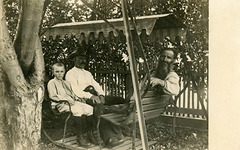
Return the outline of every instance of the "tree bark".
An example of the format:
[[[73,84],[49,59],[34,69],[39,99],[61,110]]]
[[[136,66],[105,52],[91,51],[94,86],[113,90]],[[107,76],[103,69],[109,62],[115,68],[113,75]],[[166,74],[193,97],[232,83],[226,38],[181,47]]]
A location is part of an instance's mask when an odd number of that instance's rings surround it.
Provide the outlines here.
[[[18,31],[16,39],[14,45],[16,51],[19,58],[19,61],[24,74],[26,77],[29,73],[29,71],[33,62],[35,53],[36,43],[37,42],[39,37],[38,35],[41,21],[43,8],[44,4],[44,0],[23,0],[22,13],[20,20],[22,20],[20,22]]]
[[[41,114],[44,89],[43,81],[44,77],[44,64],[41,45],[38,33],[42,11],[43,1],[27,0],[23,2],[26,6],[23,7],[23,19],[20,23],[18,32],[17,42],[21,47],[15,46],[21,56],[22,57],[17,57],[17,55],[7,29],[3,8],[3,2],[0,0],[0,105],[0,127],[1,125],[0,134],[0,149],[7,150],[13,149],[16,150],[25,150],[38,149],[41,136]]]

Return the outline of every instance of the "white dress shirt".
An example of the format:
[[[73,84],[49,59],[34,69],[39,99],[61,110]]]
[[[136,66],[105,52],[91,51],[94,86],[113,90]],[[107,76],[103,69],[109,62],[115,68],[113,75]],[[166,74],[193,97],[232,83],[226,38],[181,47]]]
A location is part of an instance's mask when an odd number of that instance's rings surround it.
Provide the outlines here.
[[[77,97],[73,92],[69,83],[63,80],[58,80],[56,77],[48,82],[47,89],[48,87],[49,98],[50,98],[57,101],[64,100],[76,100],[77,98]],[[81,102],[75,101],[73,105],[71,105],[71,110],[74,116],[78,116],[80,117],[83,115],[89,116],[93,114],[93,107],[87,104]],[[70,111],[68,105],[63,103],[59,104],[55,102],[54,102],[51,103],[53,109],[54,108],[57,106],[58,111],[61,112],[66,112]]]
[[[163,91],[167,94],[175,96],[179,93],[179,77],[176,72],[169,72],[167,76],[164,81],[164,84]]]
[[[91,73],[90,72],[83,69],[77,68],[78,67],[73,67],[73,68],[69,70],[66,74],[66,81],[68,81],[71,85],[73,91],[78,97],[83,98],[91,98],[91,96],[94,96],[91,93],[83,91],[87,86],[92,85],[97,93],[99,94],[97,95],[105,95],[105,93],[101,87],[94,79]]]

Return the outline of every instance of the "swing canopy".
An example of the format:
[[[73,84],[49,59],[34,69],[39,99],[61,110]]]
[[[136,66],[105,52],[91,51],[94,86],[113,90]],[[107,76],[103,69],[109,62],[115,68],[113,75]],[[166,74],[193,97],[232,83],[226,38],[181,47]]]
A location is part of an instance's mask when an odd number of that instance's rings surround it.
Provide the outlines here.
[[[156,39],[163,40],[167,36],[174,40],[176,36],[180,36],[184,41],[186,34],[186,26],[173,14],[159,14],[161,15],[141,16],[136,18],[136,25],[137,31],[141,38],[148,37],[152,41]],[[118,37],[119,34],[108,24],[103,20],[96,20],[94,21],[64,23],[56,24],[47,30],[44,34],[48,39],[51,35],[54,39],[56,36],[75,35],[78,39],[87,41],[90,39],[98,39],[104,38],[108,39],[112,37]],[[107,20],[114,26],[114,28],[124,33],[124,27],[123,18],[116,19],[111,19]],[[130,20],[130,29],[133,30],[133,25]]]

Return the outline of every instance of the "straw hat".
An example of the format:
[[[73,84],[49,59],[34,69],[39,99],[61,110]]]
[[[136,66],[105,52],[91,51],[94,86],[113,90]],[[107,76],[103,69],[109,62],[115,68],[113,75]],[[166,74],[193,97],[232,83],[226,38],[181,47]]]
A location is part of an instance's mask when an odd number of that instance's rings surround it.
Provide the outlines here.
[[[79,56],[86,57],[86,55],[87,57],[86,52],[83,48],[79,47],[80,48],[76,48],[70,55],[69,53],[68,59],[71,59],[77,56]]]

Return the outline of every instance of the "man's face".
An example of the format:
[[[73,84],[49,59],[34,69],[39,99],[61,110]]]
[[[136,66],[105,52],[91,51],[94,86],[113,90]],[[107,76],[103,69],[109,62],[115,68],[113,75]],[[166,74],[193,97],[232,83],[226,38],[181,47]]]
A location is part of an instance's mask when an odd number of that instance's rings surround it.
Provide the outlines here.
[[[82,56],[77,56],[73,59],[75,59],[75,67],[82,69],[84,69],[84,68],[86,64],[86,57]]]
[[[64,66],[54,66],[53,69],[53,73],[55,77],[59,80],[62,80],[64,76],[65,72],[65,70]]]
[[[173,62],[174,58],[174,52],[170,50],[165,50],[161,53],[160,57],[160,61],[165,62],[169,64]]]
[[[157,68],[156,77],[160,78],[160,79],[164,80],[167,75],[171,70],[173,61],[174,61],[174,52],[171,50],[164,50],[161,54],[159,60],[158,66]]]

